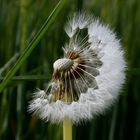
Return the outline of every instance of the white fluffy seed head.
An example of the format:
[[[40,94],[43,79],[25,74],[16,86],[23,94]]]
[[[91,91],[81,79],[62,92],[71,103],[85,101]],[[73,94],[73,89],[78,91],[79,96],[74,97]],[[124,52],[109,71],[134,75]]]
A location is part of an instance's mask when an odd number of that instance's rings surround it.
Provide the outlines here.
[[[73,60],[66,58],[61,58],[63,59],[59,59],[54,62],[53,67],[56,72],[57,70],[60,71],[65,70],[69,68],[73,65]]]
[[[63,121],[66,116],[74,123],[78,123],[82,120],[89,120],[94,117],[94,116],[103,112],[111,105],[116,101],[120,90],[125,80],[125,73],[126,63],[124,59],[124,53],[119,41],[114,33],[107,26],[103,24],[98,20],[93,19],[92,16],[78,13],[73,16],[67,24],[65,30],[71,41],[68,44],[70,45],[65,46],[66,54],[68,51],[67,58],[58,59],[53,65],[54,71],[59,71],[60,73],[56,72],[57,75],[55,79],[54,76],[48,86],[47,90],[43,92],[39,90],[36,97],[29,106],[29,110],[38,114],[40,118],[47,121],[49,120],[53,123],[58,123]],[[81,34],[84,29],[87,29],[87,33],[85,36]],[[64,101],[65,98],[71,102],[69,103]],[[71,67],[70,71],[66,71]],[[46,93],[46,96],[44,96],[44,92]],[[62,74],[64,70],[65,74]]]

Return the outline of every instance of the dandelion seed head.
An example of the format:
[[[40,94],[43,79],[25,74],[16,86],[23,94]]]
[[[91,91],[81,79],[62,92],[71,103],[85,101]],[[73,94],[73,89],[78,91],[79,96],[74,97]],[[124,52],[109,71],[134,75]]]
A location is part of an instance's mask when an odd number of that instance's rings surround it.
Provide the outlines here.
[[[75,13],[73,17],[71,17],[65,27],[65,30],[70,40],[63,48],[64,52],[64,57],[55,61],[53,65],[54,72],[53,73],[52,78],[45,90],[39,90],[35,93],[31,102],[28,109],[36,114],[42,119],[46,121],[50,121],[53,123],[58,123],[62,121],[67,116],[73,123],[77,123],[83,120],[89,120],[95,116],[102,113],[115,102],[119,94],[119,90],[120,90],[125,80],[125,73],[126,63],[124,59],[124,52],[121,46],[119,41],[114,33],[110,30],[108,26],[103,24],[97,19],[95,19],[91,16],[84,13]]]
[[[59,59],[55,61],[53,65],[54,71],[61,71],[69,69],[73,64],[74,63],[73,60],[66,58],[61,58],[63,59]]]

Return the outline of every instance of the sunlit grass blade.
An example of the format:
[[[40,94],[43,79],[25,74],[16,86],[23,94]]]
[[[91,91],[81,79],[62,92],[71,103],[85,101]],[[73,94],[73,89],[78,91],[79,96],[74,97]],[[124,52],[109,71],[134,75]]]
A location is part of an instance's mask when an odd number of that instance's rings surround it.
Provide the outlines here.
[[[4,79],[0,86],[0,91],[1,93],[9,81],[12,77],[17,71],[24,62],[26,60],[33,50],[37,45],[50,26],[55,19],[55,18],[58,14],[63,6],[65,2],[65,0],[61,0],[56,6],[47,19],[41,28],[35,36],[31,41],[27,47],[21,55],[14,66],[12,68],[7,74]]]

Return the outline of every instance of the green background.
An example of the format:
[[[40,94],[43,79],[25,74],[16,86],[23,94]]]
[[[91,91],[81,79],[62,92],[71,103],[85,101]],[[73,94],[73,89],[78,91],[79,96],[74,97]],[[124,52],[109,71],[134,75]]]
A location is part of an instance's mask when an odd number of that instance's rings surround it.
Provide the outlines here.
[[[125,56],[128,64],[128,68],[126,73],[127,79],[120,94],[118,102],[106,112],[102,115],[96,117],[91,121],[86,123],[84,122],[77,126],[73,126],[73,140],[79,140],[83,139],[88,140],[140,140],[140,1],[138,0],[70,0],[62,1],[57,9],[53,12],[53,16],[48,21],[41,31],[42,34],[39,39],[34,37],[59,2],[58,0],[0,0],[0,83],[0,140],[29,140],[27,139],[35,140],[62,140],[62,124],[58,125],[53,125],[48,122],[41,121],[27,111],[27,108],[33,92],[38,88],[43,89],[51,78],[53,70],[52,66],[54,61],[63,55],[62,47],[68,39],[64,31],[64,25],[68,19],[68,15],[72,15],[76,11],[84,10],[93,14],[97,17],[101,18],[103,22],[109,24],[111,28],[115,31],[117,35],[121,40],[122,45],[125,51]],[[24,52],[32,38],[34,38],[33,43],[36,41],[35,45],[30,45],[28,46],[33,49],[30,52],[27,48]],[[20,56],[25,56],[20,59],[19,63],[15,64]]]

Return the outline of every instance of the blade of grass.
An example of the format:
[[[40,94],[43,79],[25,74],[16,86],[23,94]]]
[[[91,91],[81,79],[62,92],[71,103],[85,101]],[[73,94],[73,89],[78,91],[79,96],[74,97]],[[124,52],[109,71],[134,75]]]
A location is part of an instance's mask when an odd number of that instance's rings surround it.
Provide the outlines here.
[[[117,121],[116,122],[117,118],[118,113],[117,115],[118,111],[118,104],[117,104],[114,109],[113,113],[110,127],[109,138],[107,139],[112,140],[113,140],[115,136],[115,128],[116,130],[115,126],[116,128],[116,123]]]
[[[17,81],[21,80],[19,81],[26,81],[29,80],[27,81],[38,80],[49,80],[50,76],[49,74],[46,78],[46,75],[21,75],[19,76],[14,76],[10,79],[16,81]],[[0,77],[0,81],[4,79],[3,77]]]
[[[24,51],[17,61],[16,63],[9,72],[8,72],[0,86],[0,92],[2,92],[5,87],[12,77],[17,71],[24,62],[26,60],[33,50],[37,45],[50,26],[51,25],[55,18],[58,14],[62,8],[65,2],[65,0],[62,0],[58,2],[58,3],[50,15],[45,22],[41,28],[35,36],[31,41],[28,46]]]
[[[4,66],[0,69],[0,77],[4,71],[8,68],[9,68],[12,63],[14,63],[19,55],[20,54],[16,53]]]
[[[25,128],[25,123],[23,121],[24,112],[25,108],[25,99],[26,95],[24,93],[26,87],[25,83],[19,83],[17,87],[17,91],[16,108],[16,113],[17,123],[17,127],[15,139],[18,140],[22,139],[22,138],[24,134],[23,131],[24,126]],[[25,43],[27,39],[28,33],[28,25],[29,19],[28,21],[29,6],[30,2],[29,4],[28,0],[20,0],[20,22],[21,20],[20,24],[21,36],[20,49],[20,53],[24,51],[26,47],[26,44]],[[26,72],[27,63],[25,64],[24,62],[24,66],[20,69],[19,73],[21,74]]]

